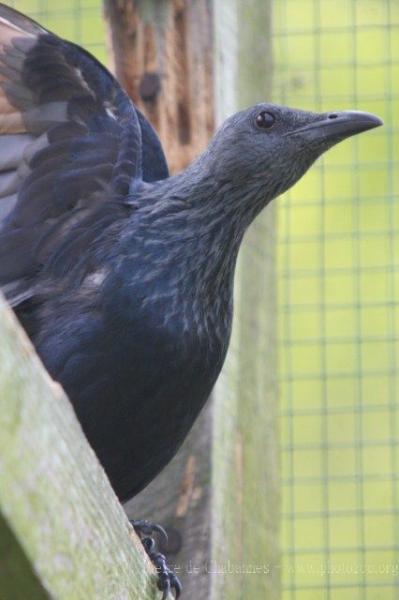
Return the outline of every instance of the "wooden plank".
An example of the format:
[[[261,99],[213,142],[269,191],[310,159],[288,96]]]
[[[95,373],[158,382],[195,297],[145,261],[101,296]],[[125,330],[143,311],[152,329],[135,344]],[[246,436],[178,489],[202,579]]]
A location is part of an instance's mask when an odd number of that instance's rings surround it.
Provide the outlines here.
[[[227,566],[227,571],[213,578],[212,598],[265,598],[272,600],[280,597],[280,560],[278,544],[279,530],[279,499],[277,419],[275,302],[275,210],[270,205],[247,232],[239,257],[235,287],[235,318],[231,345],[222,376],[215,389],[213,479],[213,520],[214,542],[212,546],[212,561]],[[255,0],[239,1],[215,0],[216,78],[216,95],[219,121],[235,110],[270,99],[272,74],[271,29],[271,2],[267,0]],[[228,573],[229,562],[232,571],[236,565],[237,574]]]
[[[196,600],[258,598],[278,599],[279,594],[278,511],[279,499],[277,470],[275,354],[274,243],[274,210],[269,208],[248,233],[240,258],[236,282],[236,316],[231,349],[224,370],[215,390],[213,402],[208,404],[179,453],[166,469],[136,498],[129,502],[127,509],[132,517],[152,519],[165,525],[170,536],[170,547],[165,553],[182,581],[185,596]],[[186,165],[204,146],[213,118],[203,109],[210,88],[215,91],[215,103],[208,103],[218,122],[239,108],[269,98],[271,82],[270,0],[214,0],[211,22],[206,0],[128,2],[124,0],[106,0],[116,73],[138,103],[157,127],[174,171]],[[199,144],[187,135],[176,139],[177,108],[182,99],[187,105],[184,112],[192,114],[191,121],[207,135],[198,134]],[[160,72],[163,84],[151,108],[140,95],[140,85],[146,72]],[[181,97],[177,81],[186,84],[185,77],[194,82],[199,71],[199,81],[207,81],[207,91],[198,104],[192,92]],[[186,58],[181,57],[182,48],[174,31],[176,10],[184,12],[187,25],[184,50]],[[214,58],[210,85],[206,72],[209,68],[209,50]],[[197,68],[189,67],[187,56],[199,55]],[[156,39],[148,53],[148,39]],[[202,14],[197,21],[187,15]]]
[[[214,127],[212,73],[213,66],[211,13],[208,0],[104,0],[105,12],[108,24],[111,65],[116,75],[130,95],[156,128],[162,139],[172,173],[182,169],[205,147]]]
[[[148,600],[161,597],[156,588],[156,577],[103,471],[85,438],[69,402],[59,385],[53,382],[44,370],[29,341],[4,300],[0,298],[0,590],[0,600],[88,600],[128,600],[133,599]]]

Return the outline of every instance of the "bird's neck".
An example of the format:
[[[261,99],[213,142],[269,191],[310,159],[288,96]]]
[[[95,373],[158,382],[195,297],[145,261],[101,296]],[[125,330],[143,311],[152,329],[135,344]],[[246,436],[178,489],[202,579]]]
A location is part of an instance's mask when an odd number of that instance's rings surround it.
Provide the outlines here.
[[[205,337],[216,337],[226,342],[231,325],[234,272],[240,244],[245,230],[239,213],[229,207],[225,189],[221,190],[212,178],[205,175],[203,168],[200,175],[193,164],[188,171],[143,189],[141,197],[137,199],[137,209],[132,212],[131,221],[126,223],[122,238],[122,247],[118,246],[118,255],[115,259],[124,273],[129,273],[130,281],[127,292],[137,299],[146,298],[140,309],[150,313],[152,320],[156,314],[171,323],[179,322],[186,327],[204,332]],[[127,257],[121,262],[121,256]]]
[[[181,319],[201,324],[202,329],[210,331],[221,324],[225,332],[230,328],[232,309],[234,272],[239,249],[245,230],[261,207],[251,201],[258,196],[246,185],[243,192],[234,188],[234,182],[217,180],[213,175],[210,163],[201,158],[185,171],[171,178],[143,187],[140,197],[132,200],[139,210],[134,210],[130,221],[126,223],[123,235],[124,248],[118,247],[118,263],[121,255],[127,256],[122,269],[131,273],[130,293],[137,298],[146,298],[145,305],[153,314],[179,314]]]
[[[162,240],[170,261],[182,268],[190,285],[201,290],[212,301],[226,293],[231,294],[236,261],[240,245],[246,229],[255,216],[256,208],[252,216],[247,209],[240,210],[240,202],[234,203],[236,192],[227,182],[217,182],[205,168],[197,162],[192,164],[187,170],[154,186],[154,197],[147,211],[149,227],[152,232],[149,236],[157,240]]]

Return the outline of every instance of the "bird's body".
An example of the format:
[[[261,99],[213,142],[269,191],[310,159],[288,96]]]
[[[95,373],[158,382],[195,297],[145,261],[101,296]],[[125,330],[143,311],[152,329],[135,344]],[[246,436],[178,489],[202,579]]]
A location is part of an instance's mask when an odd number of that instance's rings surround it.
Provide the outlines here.
[[[203,155],[184,172],[170,178],[158,137],[110,74],[83,50],[58,38],[20,14],[0,4],[0,235],[0,284],[52,376],[64,386],[87,435],[121,500],[126,500],[143,488],[175,454],[209,395],[224,362],[231,329],[234,270],[239,247],[247,227],[265,205],[297,181],[320,154],[344,138],[380,124],[379,120],[365,113],[316,114],[261,103],[233,116],[222,126]]]
[[[227,350],[232,316],[232,271],[229,264],[238,248],[217,247],[214,243],[215,232],[211,229],[204,236],[196,236],[191,226],[194,208],[187,206],[189,198],[175,198],[174,218],[168,217],[170,206],[165,207],[164,196],[175,182],[171,178],[154,190],[149,186],[136,196],[136,205],[109,236],[109,243],[101,236],[98,242],[100,252],[92,245],[94,269],[75,287],[73,279],[80,276],[79,269],[71,270],[71,287],[61,293],[53,283],[44,284],[34,303],[23,303],[16,310],[50,373],[62,383],[72,401],[82,424],[120,498],[127,499],[144,487],[174,455],[209,395],[221,368]],[[209,252],[217,252],[216,260],[209,256]]]

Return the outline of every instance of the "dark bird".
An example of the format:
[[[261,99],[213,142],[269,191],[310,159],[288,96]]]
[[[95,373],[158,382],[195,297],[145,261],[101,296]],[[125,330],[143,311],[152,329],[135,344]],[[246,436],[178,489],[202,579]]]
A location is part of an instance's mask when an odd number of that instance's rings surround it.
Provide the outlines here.
[[[236,258],[245,231],[260,211],[273,199],[294,184],[323,152],[350,136],[381,125],[381,120],[371,114],[353,111],[318,114],[264,103],[253,106],[230,117],[220,128],[204,153],[184,171],[170,178],[158,136],[111,74],[83,49],[56,36],[11,8],[0,6],[0,285],[49,372],[65,388],[84,430],[121,501],[125,501],[143,489],[175,455],[207,399],[223,365],[229,341],[233,309],[232,296]]]

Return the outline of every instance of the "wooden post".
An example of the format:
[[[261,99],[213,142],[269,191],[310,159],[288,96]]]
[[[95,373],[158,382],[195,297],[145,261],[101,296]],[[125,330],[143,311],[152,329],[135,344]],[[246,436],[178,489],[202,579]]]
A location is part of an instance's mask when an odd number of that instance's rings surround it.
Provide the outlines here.
[[[185,597],[197,600],[257,598],[277,600],[279,596],[278,512],[279,508],[276,425],[274,255],[274,211],[270,206],[248,233],[241,255],[236,279],[235,324],[230,352],[222,375],[215,389],[213,401],[208,404],[179,453],[171,463],[127,508],[132,517],[152,519],[166,526],[171,537],[167,556],[183,583]],[[270,98],[271,85],[270,0],[124,0],[105,0],[115,72],[132,97],[157,128],[173,171],[183,168],[205,145],[214,124],[241,107]]]
[[[112,67],[119,80],[135,102],[143,111],[161,136],[172,172],[182,169],[205,147],[213,129],[212,29],[210,8],[208,0],[104,0],[105,12],[109,24],[110,54]]]
[[[156,585],[156,576],[109,483],[82,431],[72,408],[60,386],[52,381],[42,366],[29,341],[4,300],[0,297],[0,594],[1,600],[153,600],[161,597]]]
[[[230,350],[222,376],[216,387],[213,470],[214,502],[213,506],[215,530],[212,557],[231,556],[233,562],[248,568],[240,577],[228,575],[214,579],[214,598],[265,598],[272,600],[280,598],[278,442],[277,437],[276,343],[275,258],[275,212],[272,204],[257,219],[247,234],[240,254],[235,289],[235,320]],[[216,64],[215,86],[219,121],[235,110],[270,99],[272,62],[271,43],[271,0],[214,0],[215,18]]]

